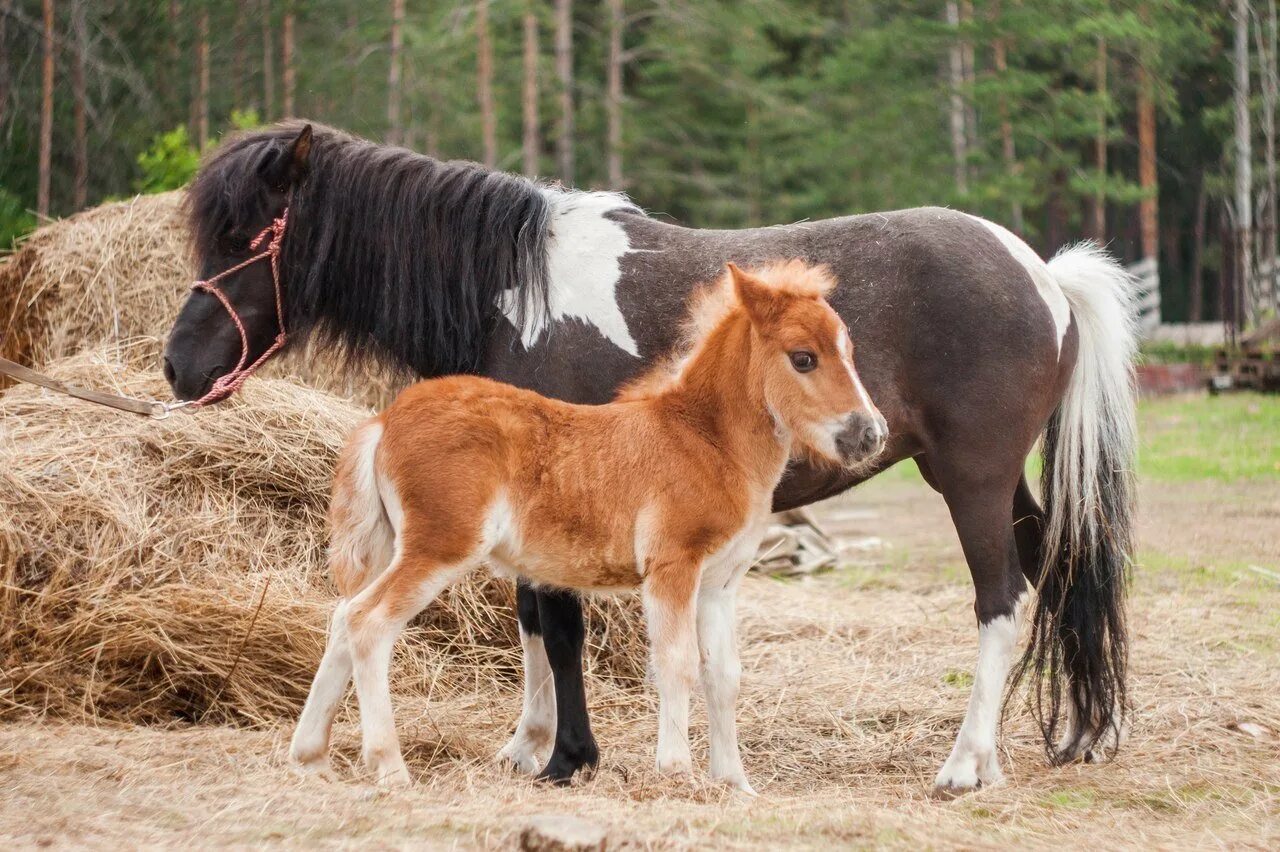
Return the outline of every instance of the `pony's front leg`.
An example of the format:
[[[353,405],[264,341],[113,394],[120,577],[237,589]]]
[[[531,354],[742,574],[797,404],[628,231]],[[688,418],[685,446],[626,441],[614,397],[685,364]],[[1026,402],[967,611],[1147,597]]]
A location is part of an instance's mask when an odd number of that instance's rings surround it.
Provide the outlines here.
[[[333,721],[351,678],[353,665],[346,629],[346,613],[349,603],[344,600],[337,604],[333,613],[326,647],[291,742],[290,757],[295,766],[304,771],[325,774],[330,769],[327,753]]]
[[[403,786],[411,782],[396,733],[389,689],[389,664],[395,640],[411,618],[423,609],[470,566],[447,566],[400,555],[375,582],[353,598],[347,612],[347,626],[363,735],[362,758],[380,786]]]
[[[659,723],[656,762],[657,769],[664,774],[691,773],[692,765],[688,736],[689,701],[698,673],[696,604],[699,568],[694,560],[679,559],[659,562],[650,561],[642,589],[642,598],[647,621],[656,682],[659,695]]]
[[[520,579],[517,583],[517,609],[524,670],[524,692],[522,713],[516,730],[509,741],[498,753],[497,759],[510,765],[520,772],[533,775],[543,768],[551,750],[556,719],[556,697],[550,665],[542,633],[537,594],[526,581]]]
[[[697,627],[701,665],[701,677],[706,701],[709,729],[710,776],[728,783],[746,793],[754,795],[742,765],[736,727],[736,709],[741,673],[736,634],[735,609],[739,573],[728,585],[712,588],[706,578],[698,594]]]

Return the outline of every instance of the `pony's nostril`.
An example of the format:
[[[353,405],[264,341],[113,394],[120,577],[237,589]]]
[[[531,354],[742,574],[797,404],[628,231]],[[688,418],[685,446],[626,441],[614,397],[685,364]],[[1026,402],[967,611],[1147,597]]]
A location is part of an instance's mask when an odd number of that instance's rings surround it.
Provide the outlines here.
[[[171,384],[174,382],[176,374],[171,361],[169,357],[165,356],[163,360],[163,374],[167,382]]]

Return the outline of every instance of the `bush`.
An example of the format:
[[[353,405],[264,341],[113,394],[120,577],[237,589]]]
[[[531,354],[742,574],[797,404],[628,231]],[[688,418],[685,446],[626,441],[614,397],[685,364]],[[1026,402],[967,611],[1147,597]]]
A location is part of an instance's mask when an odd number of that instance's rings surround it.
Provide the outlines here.
[[[134,183],[137,191],[148,194],[162,192],[180,188],[190,181],[198,169],[200,154],[192,142],[185,127],[181,126],[154,138],[149,147],[138,156],[137,162],[141,170],[141,177]]]
[[[0,187],[0,252],[9,251],[15,240],[35,228],[37,218],[29,212],[22,203],[20,198],[2,187]]]

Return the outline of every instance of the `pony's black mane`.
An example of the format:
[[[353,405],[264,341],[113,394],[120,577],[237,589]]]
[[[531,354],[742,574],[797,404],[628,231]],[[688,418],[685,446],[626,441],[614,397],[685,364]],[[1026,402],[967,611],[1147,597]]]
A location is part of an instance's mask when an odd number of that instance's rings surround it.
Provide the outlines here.
[[[548,282],[546,244],[550,207],[546,193],[529,180],[462,161],[443,162],[400,148],[379,145],[315,124],[309,159],[309,174],[292,191],[281,262],[289,333],[299,338],[312,331],[341,346],[355,360],[373,359],[392,369],[410,369],[420,377],[478,370],[505,290],[519,308],[515,323],[531,321],[533,312],[546,311]],[[260,174],[286,152],[303,125],[291,123],[240,135],[224,143],[201,170],[188,193],[189,216],[197,257],[213,257],[220,240],[253,222],[265,222],[271,206],[269,187]]]

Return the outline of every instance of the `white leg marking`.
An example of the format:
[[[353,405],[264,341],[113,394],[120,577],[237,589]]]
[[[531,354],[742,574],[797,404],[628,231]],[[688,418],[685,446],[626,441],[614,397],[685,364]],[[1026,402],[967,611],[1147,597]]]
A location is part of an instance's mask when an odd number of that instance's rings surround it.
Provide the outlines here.
[[[995,783],[1002,779],[996,747],[997,730],[1003,691],[1018,643],[1020,600],[1013,615],[999,617],[979,627],[979,651],[973,686],[967,712],[951,754],[935,778],[935,789],[961,791]]]
[[[508,762],[523,774],[536,774],[545,765],[553,745],[556,720],[556,704],[553,680],[542,636],[527,634],[521,626],[520,631],[524,670],[524,692],[522,713],[515,733],[497,755],[497,760]]]
[[[551,205],[548,239],[549,304],[547,312],[552,322],[573,317],[593,325],[607,339],[624,352],[638,357],[638,349],[617,302],[616,287],[621,278],[620,259],[631,250],[624,226],[606,215],[612,211],[636,211],[636,207],[620,194],[604,192],[568,192],[546,188],[545,193]],[[527,350],[536,344],[546,330],[543,317],[527,310],[520,339]],[[513,324],[520,322],[521,304],[507,296],[498,306]]]
[[[742,765],[738,742],[735,713],[741,674],[741,667],[738,653],[735,618],[737,582],[733,581],[729,588],[701,588],[698,600],[697,622],[702,682],[706,701],[709,727],[710,773],[712,778],[725,781],[746,793],[754,795]]]
[[[352,659],[347,637],[345,620],[347,601],[342,601],[337,604],[332,616],[326,649],[314,679],[291,743],[290,758],[297,767],[309,772],[326,773],[330,767],[327,754],[332,723],[343,698],[352,675]]]
[[[673,606],[652,595],[646,582],[642,595],[648,625],[656,683],[659,695],[659,724],[656,763],[658,770],[666,774],[691,773],[692,765],[688,736],[689,703],[691,691],[698,675],[698,650],[695,606],[692,600]]]
[[[381,577],[353,599],[348,610],[347,626],[360,712],[363,740],[362,757],[379,785],[402,786],[410,782],[396,733],[389,689],[389,668],[392,649],[399,634],[410,619],[428,605],[445,588],[471,566],[439,567],[418,587],[412,602],[397,616],[389,612],[385,601],[378,604],[356,623],[349,613],[364,611],[370,600],[376,600],[389,579],[395,577],[402,560],[398,557]]]

